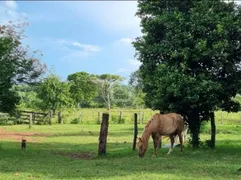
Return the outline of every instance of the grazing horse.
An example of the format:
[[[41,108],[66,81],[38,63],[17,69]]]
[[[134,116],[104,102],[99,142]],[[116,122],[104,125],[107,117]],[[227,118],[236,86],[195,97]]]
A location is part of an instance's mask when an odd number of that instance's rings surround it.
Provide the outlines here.
[[[166,136],[168,135],[170,137],[171,145],[167,154],[170,154],[173,149],[174,139],[177,135],[179,136],[180,146],[180,150],[182,153],[183,149],[183,137],[182,133],[184,129],[184,121],[181,115],[175,113],[163,114],[156,113],[156,114],[152,116],[151,120],[148,121],[145,127],[141,137],[138,138],[138,141],[137,145],[139,152],[139,157],[143,157],[148,147],[148,145],[149,137],[152,136],[154,147],[154,156],[156,156],[157,155],[156,150],[158,142],[161,136]]]

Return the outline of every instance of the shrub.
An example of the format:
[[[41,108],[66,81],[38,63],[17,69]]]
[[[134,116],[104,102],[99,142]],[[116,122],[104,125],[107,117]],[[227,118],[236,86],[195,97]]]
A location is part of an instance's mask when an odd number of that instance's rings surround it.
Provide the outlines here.
[[[111,118],[111,122],[114,124],[124,124],[125,122],[125,118],[122,117],[122,119],[120,119],[120,116],[116,115],[112,115]]]
[[[69,123],[74,124],[79,124],[80,122],[80,118],[75,118]]]

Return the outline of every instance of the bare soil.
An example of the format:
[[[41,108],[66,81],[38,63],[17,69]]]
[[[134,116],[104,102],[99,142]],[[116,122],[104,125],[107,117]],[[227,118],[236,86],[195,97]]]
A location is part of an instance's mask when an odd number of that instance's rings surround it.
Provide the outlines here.
[[[45,135],[46,136],[48,135],[46,134],[41,133],[27,132],[8,132],[4,131],[1,127],[0,129],[0,139],[10,139],[16,141],[21,141],[22,139],[23,138],[27,140],[27,142],[35,142],[42,141]]]
[[[75,153],[71,153],[57,152],[59,153],[55,153],[53,154],[65,156],[75,160],[80,159],[89,160],[93,158],[93,155],[89,152],[83,152]]]

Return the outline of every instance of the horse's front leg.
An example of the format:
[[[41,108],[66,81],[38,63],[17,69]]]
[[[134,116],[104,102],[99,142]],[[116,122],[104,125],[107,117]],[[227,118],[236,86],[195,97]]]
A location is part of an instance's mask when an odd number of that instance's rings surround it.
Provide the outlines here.
[[[156,148],[157,150],[158,141],[159,137],[155,134],[152,134],[153,143],[154,149],[154,157],[158,156],[157,155]]]
[[[174,136],[172,135],[168,136],[170,137],[171,145],[167,154],[170,154],[173,150],[174,140]]]

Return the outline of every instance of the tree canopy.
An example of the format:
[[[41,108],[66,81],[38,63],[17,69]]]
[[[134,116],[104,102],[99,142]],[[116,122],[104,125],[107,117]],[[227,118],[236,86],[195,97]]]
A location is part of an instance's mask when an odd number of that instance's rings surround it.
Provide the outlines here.
[[[92,82],[93,75],[91,75],[86,72],[77,72],[73,74],[70,74],[67,79],[69,81],[70,85],[70,91],[72,99],[76,102],[75,103],[81,106],[85,106],[89,105],[92,99],[97,96],[97,88],[93,81]]]
[[[40,85],[40,89],[38,92],[38,96],[42,101],[41,105],[42,109],[47,110],[52,109],[55,115],[55,111],[58,110],[62,110],[64,107],[73,105],[72,104],[72,100],[70,97],[70,93],[69,88],[70,90],[68,83],[64,82],[62,82],[60,78],[57,76],[53,74],[51,74],[46,78],[44,80]]]
[[[30,53],[28,48],[26,48],[22,45],[21,41],[24,37],[24,29],[27,24],[26,23],[18,24],[12,24],[11,22],[7,25],[0,25],[0,62],[1,66],[0,77],[0,111],[5,112],[13,112],[16,108],[16,104],[18,104],[20,99],[13,87],[14,84],[27,83],[31,83],[35,82],[46,69],[45,65],[42,65],[38,59],[34,58],[34,53]]]
[[[109,110],[111,106],[111,97],[113,94],[113,89],[116,84],[124,79],[124,78],[118,75],[107,74],[103,74],[101,75],[96,75],[94,79],[93,80],[97,86],[98,90],[100,95],[104,101],[107,109]]]
[[[166,112],[174,111],[187,116],[189,122],[192,135],[192,145],[197,148],[199,141],[199,132],[201,120],[209,118],[211,112],[219,108],[228,111],[237,111],[239,108],[239,103],[232,100],[241,86],[240,82],[241,72],[240,64],[241,60],[241,48],[240,43],[241,37],[241,33],[240,29],[241,25],[241,8],[233,3],[228,3],[218,0],[205,0],[201,1],[187,0],[146,1],[138,1],[137,16],[141,17],[142,36],[137,38],[133,44],[136,50],[136,55],[138,59],[142,64],[140,67],[140,74],[143,81],[144,91],[146,95],[145,101],[148,107]]]

